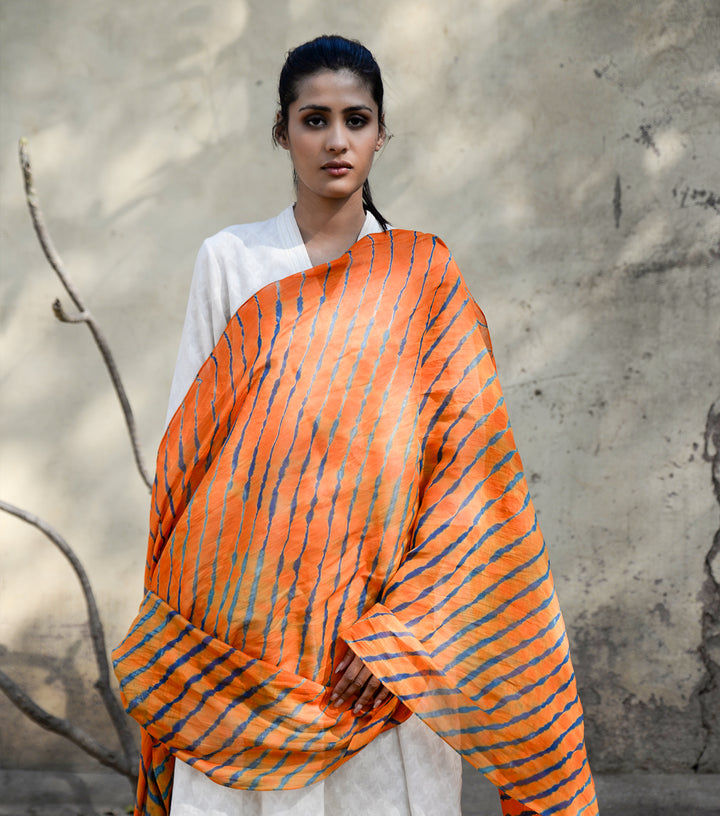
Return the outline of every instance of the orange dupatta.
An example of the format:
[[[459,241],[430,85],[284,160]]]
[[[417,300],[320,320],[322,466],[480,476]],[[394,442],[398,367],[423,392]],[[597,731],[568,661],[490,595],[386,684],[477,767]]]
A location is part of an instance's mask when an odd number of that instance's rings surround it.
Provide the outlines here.
[[[499,787],[505,814],[597,814],[597,806],[583,740],[582,713],[546,553],[511,432],[483,316],[442,241],[432,236],[399,230],[363,238],[339,259],[266,286],[238,309],[171,422],[158,452],[143,605],[129,633],[113,654],[124,703],[143,728],[142,764],[136,814],[167,814],[176,755],[221,784],[248,789],[299,788],[324,778],[381,732],[415,713]],[[333,672],[348,644],[395,696],[365,717],[328,707]]]

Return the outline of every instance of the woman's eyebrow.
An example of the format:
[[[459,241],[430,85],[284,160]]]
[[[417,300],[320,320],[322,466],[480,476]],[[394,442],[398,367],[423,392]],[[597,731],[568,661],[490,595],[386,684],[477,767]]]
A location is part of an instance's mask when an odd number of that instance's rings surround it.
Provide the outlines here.
[[[331,112],[331,108],[328,106],[312,104],[308,104],[298,109],[298,113],[307,110],[315,110],[325,112]],[[342,109],[342,113],[348,113],[362,110],[372,112],[372,108],[366,105],[353,105]]]

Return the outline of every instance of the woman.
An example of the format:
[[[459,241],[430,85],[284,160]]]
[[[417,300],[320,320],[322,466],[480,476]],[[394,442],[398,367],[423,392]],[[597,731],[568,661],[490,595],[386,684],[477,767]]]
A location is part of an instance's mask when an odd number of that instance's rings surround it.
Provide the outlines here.
[[[384,144],[383,90],[379,67],[364,46],[338,37],[321,37],[290,52],[281,74],[275,140],[290,153],[296,178],[296,203],[271,221],[228,228],[204,243],[198,257],[171,396],[169,426],[159,450],[143,604],[132,628],[113,656],[127,709],[143,726],[143,761],[136,813],[211,814],[458,814],[461,755],[498,784],[505,814],[597,813],[567,643],[544,548],[508,423],[484,319],[444,244],[433,236],[390,228],[373,203],[367,180],[375,153]]]

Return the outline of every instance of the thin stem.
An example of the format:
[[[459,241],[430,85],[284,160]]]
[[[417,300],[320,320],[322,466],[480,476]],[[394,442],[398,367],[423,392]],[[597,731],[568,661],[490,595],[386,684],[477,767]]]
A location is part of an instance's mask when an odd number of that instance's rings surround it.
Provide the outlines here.
[[[106,748],[83,730],[65,719],[51,714],[34,702],[8,675],[0,670],[0,689],[21,712],[42,727],[66,738],[103,764],[113,769],[128,778],[133,786],[137,783],[136,765],[126,756],[120,756]]]
[[[74,551],[62,536],[50,525],[42,519],[20,508],[0,500],[0,509],[18,518],[39,530],[61,551],[78,577],[86,603],[91,639],[98,669],[99,676],[96,686],[118,735],[126,758],[131,766],[136,766],[137,754],[133,737],[128,725],[125,713],[112,690],[104,633],[95,598],[86,572]]]
[[[123,411],[136,464],[141,477],[149,490],[152,486],[152,481],[147,471],[137,437],[135,419],[116,364],[107,342],[90,311],[85,308],[79,293],[70,279],[48,232],[35,189],[31,165],[26,140],[22,139],[19,144],[19,158],[23,176],[27,203],[33,225],[40,244],[45,256],[80,313],[80,319],[63,319],[64,311],[57,300],[53,306],[53,310],[57,317],[65,322],[83,322],[87,324],[104,361]]]

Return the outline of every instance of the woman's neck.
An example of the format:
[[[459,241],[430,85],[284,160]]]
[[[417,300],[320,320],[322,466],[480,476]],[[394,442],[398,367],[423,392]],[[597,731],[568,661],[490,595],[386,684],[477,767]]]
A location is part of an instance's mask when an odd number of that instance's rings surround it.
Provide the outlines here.
[[[360,195],[344,200],[319,199],[310,203],[306,196],[298,195],[298,200],[294,208],[295,218],[311,262],[315,266],[332,260],[343,254],[356,240],[363,227],[366,218],[362,202],[361,190]]]

